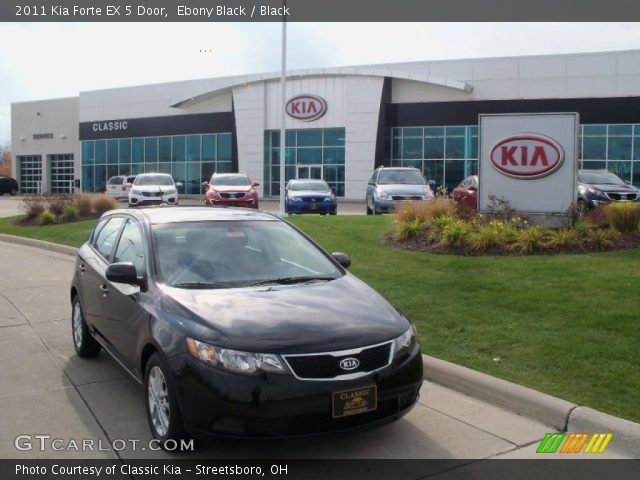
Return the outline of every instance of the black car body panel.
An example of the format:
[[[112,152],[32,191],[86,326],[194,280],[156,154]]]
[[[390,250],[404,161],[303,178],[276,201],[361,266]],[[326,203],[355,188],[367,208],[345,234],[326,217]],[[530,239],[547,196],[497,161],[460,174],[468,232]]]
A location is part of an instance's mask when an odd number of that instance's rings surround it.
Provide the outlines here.
[[[207,290],[178,288],[163,284],[157,274],[152,231],[155,225],[174,222],[242,220],[282,222],[277,217],[246,209],[214,209],[197,207],[142,210],[117,210],[105,214],[88,241],[79,249],[71,289],[71,297],[78,295],[86,322],[93,337],[140,383],[144,382],[145,363],[151,353],[158,352],[169,366],[185,428],[195,436],[210,435],[257,437],[298,436],[379,425],[392,421],[407,413],[416,402],[422,382],[422,357],[417,341],[407,349],[396,353],[394,340],[411,328],[411,323],[371,288],[343,269],[324,251],[342,274],[333,281],[312,281],[290,285],[266,285]],[[373,346],[382,344],[386,350],[376,368],[330,378],[304,379],[295,374],[294,367],[285,373],[240,374],[206,364],[190,355],[187,346],[187,337],[223,348],[250,352],[278,354],[288,362],[287,355],[300,355],[315,361],[314,353],[339,359],[367,354]],[[112,282],[105,278],[109,263],[93,245],[104,219],[117,217],[138,223],[147,254],[143,287]],[[371,386],[377,386],[377,408],[372,411],[342,418],[332,417],[332,392]],[[111,251],[117,251],[117,240]]]

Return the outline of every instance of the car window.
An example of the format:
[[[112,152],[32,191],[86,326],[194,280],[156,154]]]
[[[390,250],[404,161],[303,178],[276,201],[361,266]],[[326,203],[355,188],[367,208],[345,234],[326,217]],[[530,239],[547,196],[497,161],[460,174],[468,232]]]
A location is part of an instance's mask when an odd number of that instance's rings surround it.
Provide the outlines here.
[[[378,183],[381,184],[399,184],[422,185],[426,183],[421,173],[416,170],[401,170],[385,169],[380,172]]]
[[[375,183],[377,173],[379,172],[375,171],[374,172],[369,182],[370,183]]]
[[[148,175],[138,175],[134,181],[133,185],[138,186],[154,186],[158,185],[163,186],[173,186],[174,184],[172,177],[169,175],[160,175],[162,174],[154,175]]]
[[[109,219],[107,223],[98,233],[94,243],[94,247],[109,263],[111,260],[111,254],[121,228],[125,221],[125,219],[121,217],[114,217]]]
[[[252,185],[248,177],[243,175],[221,175],[213,175],[211,179],[210,184],[214,186],[245,186]]]
[[[120,185],[123,183],[124,179],[123,177],[111,177],[107,182],[108,185]]]
[[[235,221],[213,222],[194,222],[172,223],[155,226],[153,230],[156,260],[162,279],[169,284],[174,286],[197,283],[215,284],[221,288],[243,287],[258,282],[275,279],[315,276],[336,278],[342,274],[327,257],[293,228],[283,222],[269,221]],[[205,248],[194,248],[195,244],[207,246]]]
[[[143,276],[146,271],[143,240],[141,231],[137,223],[133,220],[129,219],[126,224],[122,232],[114,257],[114,262],[131,262],[136,268],[138,276]]]

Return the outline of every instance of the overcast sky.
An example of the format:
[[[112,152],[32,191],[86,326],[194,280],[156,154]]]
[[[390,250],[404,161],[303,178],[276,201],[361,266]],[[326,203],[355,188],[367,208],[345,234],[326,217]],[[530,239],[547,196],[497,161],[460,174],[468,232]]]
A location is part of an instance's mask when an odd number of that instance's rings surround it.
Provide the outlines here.
[[[121,23],[100,23],[84,24],[46,23],[20,24],[0,23],[0,143],[10,139],[10,103],[14,102],[76,95],[82,91],[140,84],[280,70],[280,25],[276,23]],[[289,23],[288,28],[288,67],[292,69],[406,61],[543,54],[635,49],[640,48],[640,23],[404,23],[400,24],[384,23]]]

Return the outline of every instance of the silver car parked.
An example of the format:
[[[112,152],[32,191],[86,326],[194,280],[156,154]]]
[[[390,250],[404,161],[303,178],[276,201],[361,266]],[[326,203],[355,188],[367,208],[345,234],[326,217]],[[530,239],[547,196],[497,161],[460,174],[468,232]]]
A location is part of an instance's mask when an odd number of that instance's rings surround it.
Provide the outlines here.
[[[379,167],[374,172],[367,186],[366,201],[366,215],[388,212],[394,210],[399,203],[406,201],[431,201],[435,198],[433,192],[420,170],[415,168],[397,167]]]

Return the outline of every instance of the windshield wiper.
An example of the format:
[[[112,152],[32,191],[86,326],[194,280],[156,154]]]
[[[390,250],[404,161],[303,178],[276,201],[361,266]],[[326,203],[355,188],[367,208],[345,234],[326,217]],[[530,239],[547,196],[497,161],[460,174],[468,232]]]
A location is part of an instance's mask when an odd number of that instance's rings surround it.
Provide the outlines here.
[[[199,289],[210,289],[227,288],[228,286],[224,284],[220,283],[195,282],[181,282],[179,283],[171,284],[171,286],[176,288]]]
[[[334,276],[328,276],[309,276],[287,277],[283,277],[271,279],[264,280],[252,283],[247,286],[255,286],[276,284],[280,284],[284,285],[291,284],[308,282],[313,281],[328,281],[336,279]]]

